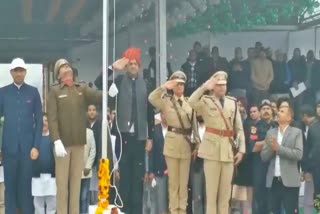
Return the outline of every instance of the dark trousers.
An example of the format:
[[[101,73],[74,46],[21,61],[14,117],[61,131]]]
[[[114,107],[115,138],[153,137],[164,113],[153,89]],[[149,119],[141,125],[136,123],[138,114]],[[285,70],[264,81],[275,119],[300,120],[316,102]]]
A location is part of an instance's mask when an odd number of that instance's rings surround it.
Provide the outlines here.
[[[122,210],[126,213],[131,214],[142,214],[142,204],[143,186],[143,182],[145,167],[144,159],[145,155],[145,141],[141,141],[137,140],[136,136],[132,135],[128,133],[122,133],[122,154],[121,159],[119,164],[120,174],[120,180],[119,189],[122,200],[124,206]]]
[[[88,197],[90,186],[90,178],[85,178],[87,179],[82,179],[81,182],[80,200],[80,214],[84,214],[88,213],[88,209],[89,205]]]
[[[315,167],[312,169],[312,173],[314,185],[314,196],[316,196],[320,194],[320,169],[317,168],[319,167]]]
[[[299,203],[299,187],[286,187],[284,186],[280,177],[275,177],[273,180],[272,186],[270,190],[270,207],[273,214],[280,214],[281,207],[285,208],[284,209],[286,214],[294,214],[299,213],[299,207],[298,209]]]
[[[268,198],[267,196],[268,190],[266,187],[266,177],[268,164],[261,162],[259,155],[258,157],[256,156],[260,154],[255,154],[254,158],[253,167],[253,205],[252,209],[254,214],[267,214],[268,212]]]
[[[23,214],[34,214],[33,198],[31,192],[32,168],[32,161],[28,152],[27,154],[22,154],[20,153],[16,155],[10,155],[4,154],[3,164],[4,168],[5,197],[5,214],[16,214],[17,207],[21,210]]]

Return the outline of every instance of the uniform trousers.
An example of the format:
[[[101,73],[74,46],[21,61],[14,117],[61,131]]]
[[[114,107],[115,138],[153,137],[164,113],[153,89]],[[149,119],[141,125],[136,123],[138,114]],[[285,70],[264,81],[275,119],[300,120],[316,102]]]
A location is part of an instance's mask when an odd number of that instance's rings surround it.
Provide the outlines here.
[[[57,214],[79,214],[80,200],[81,178],[85,163],[84,162],[84,145],[77,145],[71,146],[65,148],[68,154],[64,157],[55,157],[55,161],[56,167],[55,171],[56,173],[57,195]]]
[[[208,214],[225,214],[229,213],[229,203],[231,196],[232,180],[234,168],[234,162],[226,162],[216,161],[204,159],[204,171],[206,183],[206,198],[207,204],[206,202],[207,207],[206,212]]]
[[[4,186],[4,182],[1,182],[0,185],[0,214],[5,214],[4,209],[5,211],[5,206],[4,199],[5,201],[4,194],[5,189]]]
[[[168,170],[169,183],[168,188],[169,186],[169,209],[171,214],[186,214],[187,203],[188,199],[188,186],[190,167],[191,157],[186,159],[173,158],[171,157],[165,156],[165,158]]]

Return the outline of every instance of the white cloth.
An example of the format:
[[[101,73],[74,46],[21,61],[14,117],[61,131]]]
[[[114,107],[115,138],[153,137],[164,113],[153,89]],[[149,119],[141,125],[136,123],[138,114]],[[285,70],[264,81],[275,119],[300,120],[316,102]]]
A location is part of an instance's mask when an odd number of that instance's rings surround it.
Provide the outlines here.
[[[206,128],[203,124],[203,126],[199,125],[198,132],[199,130],[199,135],[202,142],[203,138],[203,137],[205,133]]]
[[[38,178],[32,178],[32,196],[41,196],[55,196],[57,191],[56,186],[56,179],[52,177],[51,178],[51,174],[40,174],[40,177]]]
[[[274,176],[276,177],[280,177],[281,175],[280,163],[280,159],[279,155],[276,155],[275,164],[275,172]],[[280,128],[278,128],[278,132],[277,139],[278,144],[281,146],[283,138],[284,135],[288,127],[287,125],[283,131],[283,133],[280,132]]]
[[[0,183],[3,182],[4,182],[4,177],[3,166],[0,166]]]
[[[164,139],[166,135],[168,130],[168,127],[166,127],[162,124],[161,123],[162,127],[162,132]]]
[[[54,142],[55,152],[56,156],[59,157],[65,157],[67,155],[67,151],[66,151],[64,146],[61,140],[59,140],[61,139],[57,140]]]
[[[34,200],[35,214],[45,214],[43,213],[50,214],[56,214],[56,196],[43,196],[41,197],[34,197]]]

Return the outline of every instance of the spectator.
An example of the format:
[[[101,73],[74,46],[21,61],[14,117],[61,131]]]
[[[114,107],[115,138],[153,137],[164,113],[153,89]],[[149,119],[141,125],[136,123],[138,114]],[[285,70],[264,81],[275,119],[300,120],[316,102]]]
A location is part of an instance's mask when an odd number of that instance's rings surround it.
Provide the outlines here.
[[[239,97],[244,97],[246,98],[251,86],[250,81],[251,83],[250,74],[250,66],[246,66],[242,56],[242,49],[239,47],[235,49],[235,58],[231,61],[230,62],[229,85],[230,89],[230,93],[232,96]]]
[[[34,163],[34,173],[32,181],[32,187],[34,199],[35,214],[56,214],[56,193],[55,170],[55,163],[53,151],[53,143],[49,137],[48,120],[45,113],[43,116],[43,128],[41,142],[39,146],[39,155],[38,159]]]
[[[263,214],[268,214],[268,204],[267,189],[265,185],[266,183],[266,179],[267,169],[268,165],[261,160],[260,154],[263,147],[266,134],[269,129],[276,126],[273,120],[273,115],[270,101],[265,100],[261,105],[259,109],[260,111],[261,119],[252,127],[250,137],[250,144],[249,142],[250,147],[247,151],[252,151],[253,167],[253,207],[252,209],[254,213]]]
[[[312,168],[313,163],[310,160],[308,156],[310,151],[311,146],[314,142],[311,141],[317,140],[314,135],[314,133],[312,129],[314,129],[313,125],[318,122],[315,110],[309,105],[305,105],[303,106],[302,106],[300,111],[305,128],[304,134],[306,139],[306,143],[304,143],[303,150],[303,160],[301,165],[302,167],[302,177],[305,182],[304,189],[304,199],[303,203],[304,207],[304,214],[313,214],[313,208],[314,188],[314,184],[312,176]],[[311,134],[309,137],[308,135],[310,127],[312,127],[311,130]]]
[[[320,61],[315,58],[314,53],[312,50],[309,50],[307,54],[307,75],[306,82],[307,88],[311,90],[310,93],[313,97],[314,95],[314,100],[311,100],[307,103],[312,104],[314,103],[311,101],[316,101],[320,100],[320,88],[319,84],[320,80]]]
[[[84,161],[85,165],[84,169],[82,173],[81,187],[80,196],[80,214],[88,214],[88,196],[90,185],[90,179],[92,176],[92,168],[95,160],[96,154],[96,144],[93,131],[92,130],[87,128],[86,131],[86,139],[87,137],[86,144],[84,150]]]
[[[251,77],[251,79],[253,83],[253,93],[254,103],[260,103],[263,99],[267,99],[269,98],[269,94],[268,92],[270,88],[270,85],[274,78],[273,66],[270,60],[266,58],[266,51],[262,48],[259,53],[259,57],[254,60],[252,64]]]
[[[215,72],[220,71],[224,71],[228,73],[229,73],[229,65],[227,59],[225,57],[221,57],[219,51],[219,49],[216,45],[214,48],[213,46],[211,53],[211,58],[212,56],[210,63],[210,76],[214,74]]]
[[[199,64],[198,64],[196,52],[194,50],[190,50],[189,53],[189,55],[186,62],[181,66],[181,71],[183,71],[187,77],[186,89],[185,94],[187,96],[189,96],[198,88],[200,80],[199,79],[199,75],[201,71],[199,68]]]
[[[274,78],[271,84],[270,88],[270,92],[273,94],[281,94],[288,93],[289,89],[290,77],[291,76],[290,71],[285,58],[285,54],[280,50],[278,49],[275,53],[275,60],[273,63],[274,74]]]
[[[143,74],[144,78],[149,81],[150,81],[153,88],[157,87],[156,86],[156,59],[157,61],[156,52],[156,47],[152,46],[151,46],[148,51],[149,55],[151,59],[151,60],[149,64],[148,68]],[[166,75],[167,79],[172,73],[171,65],[168,61],[167,64],[167,68]]]
[[[199,55],[202,49],[202,46],[200,42],[199,41],[195,41],[197,42],[194,42],[193,49],[198,57],[198,55]]]
[[[32,168],[33,160],[37,159],[39,154],[38,150],[41,140],[43,119],[42,116],[42,107],[40,95],[36,88],[25,83],[24,81],[27,71],[27,67],[24,61],[19,58],[15,58],[10,65],[10,71],[14,82],[0,89],[0,118],[4,115],[3,143],[2,147],[4,170],[5,194],[5,210],[6,214],[15,214],[17,208],[21,208],[22,213],[34,213],[33,199],[31,192]]]
[[[279,128],[275,128],[268,131],[261,155],[262,160],[268,163],[268,170],[266,180],[266,187],[270,189],[271,197],[271,212],[277,214],[283,205],[286,213],[298,213],[298,205],[300,181],[300,174],[297,166],[303,155],[303,139],[301,130],[290,126],[290,124],[293,119],[293,110],[289,107],[279,107],[278,118]]]

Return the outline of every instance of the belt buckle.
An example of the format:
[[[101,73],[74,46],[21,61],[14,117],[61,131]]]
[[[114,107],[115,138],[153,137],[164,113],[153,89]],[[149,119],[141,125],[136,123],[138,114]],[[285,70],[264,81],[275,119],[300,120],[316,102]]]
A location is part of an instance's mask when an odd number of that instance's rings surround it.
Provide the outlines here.
[[[220,136],[224,136],[224,130],[220,130],[220,132],[219,130]]]
[[[172,131],[175,132],[176,132],[176,128],[172,128]]]

